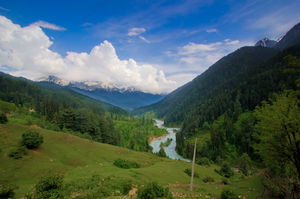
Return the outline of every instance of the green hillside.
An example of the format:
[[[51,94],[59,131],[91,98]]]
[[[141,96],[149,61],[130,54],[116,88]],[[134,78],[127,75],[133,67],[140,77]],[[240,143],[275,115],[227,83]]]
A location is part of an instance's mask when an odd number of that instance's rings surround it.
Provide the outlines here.
[[[220,95],[219,90],[217,93],[217,89],[230,80],[242,73],[254,67],[265,60],[275,55],[278,51],[270,48],[254,47],[244,47],[224,57],[211,66],[207,71],[197,77],[192,81],[172,92],[159,102],[155,104],[137,109],[132,113],[138,114],[149,111],[154,111],[159,118],[164,118],[166,124],[180,124],[191,111],[195,110],[195,106],[210,104],[217,99],[216,94]],[[209,110],[209,107],[205,106],[202,107]],[[208,100],[212,102],[207,102]]]
[[[299,120],[300,114],[299,110],[300,66],[299,25],[297,25],[288,32],[279,44],[285,43],[288,48],[284,49],[260,47],[244,47],[222,58],[203,73],[190,82],[168,95],[161,101],[155,104],[135,110],[134,114],[141,114],[148,111],[153,111],[169,125],[180,125],[181,130],[176,136],[176,151],[183,156],[191,159],[193,155],[193,144],[197,138],[198,147],[196,151],[196,157],[206,158],[214,162],[224,161],[233,166],[237,166],[242,169],[244,163],[251,162],[267,169],[263,175],[267,178],[263,181],[266,190],[270,192],[272,198],[299,198],[300,162],[300,144]],[[247,175],[246,169],[243,174]]]
[[[164,186],[169,187],[175,198],[202,198],[206,197],[213,198],[218,198],[222,189],[229,187],[236,191],[238,194],[250,198],[256,198],[262,194],[262,187],[259,176],[255,175],[243,179],[239,173],[230,178],[231,185],[224,185],[221,181],[223,178],[213,170],[219,167],[215,166],[206,167],[197,165],[195,171],[199,174],[199,178],[195,178],[194,192],[190,196],[189,189],[189,183],[190,177],[184,173],[184,170],[191,167],[191,163],[161,158],[150,153],[138,152],[110,145],[95,142],[60,132],[51,131],[25,125],[20,125],[9,123],[0,125],[0,144],[1,148],[0,159],[0,184],[13,184],[17,186],[16,193],[16,198],[21,198],[27,193],[34,191],[34,186],[40,178],[48,173],[59,173],[64,175],[64,189],[65,198],[88,198],[89,193],[96,190],[101,191],[99,184],[103,178],[108,184],[111,183],[116,186],[122,182],[129,181],[133,184],[139,186],[144,185],[148,182],[155,181]],[[20,145],[21,134],[28,130],[33,130],[39,132],[44,138],[44,143],[37,149],[33,150],[29,150],[28,154],[19,159],[14,159],[7,156],[11,150]],[[114,160],[118,158],[134,161],[140,164],[142,168],[132,169],[125,169],[119,168],[113,165]],[[201,180],[208,176],[212,177],[215,182],[205,183]],[[118,188],[111,188],[107,193],[118,195]],[[90,183],[86,189],[80,189],[80,187],[86,187],[85,183]],[[121,198],[121,196],[106,196],[112,198]],[[93,179],[100,179],[93,183]]]

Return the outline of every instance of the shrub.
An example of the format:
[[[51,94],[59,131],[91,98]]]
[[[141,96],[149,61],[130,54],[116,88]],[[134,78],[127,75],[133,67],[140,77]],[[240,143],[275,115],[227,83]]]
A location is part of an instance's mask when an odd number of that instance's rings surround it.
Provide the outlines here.
[[[61,189],[62,191],[63,181],[63,177],[62,175],[54,174],[55,175],[50,175],[42,177],[38,182],[35,187],[35,194],[36,198],[51,199],[53,199],[64,198]]]
[[[140,165],[137,163],[133,161],[125,160],[119,158],[115,160],[113,164],[118,167],[121,168],[127,169],[132,168],[140,168]]]
[[[208,176],[204,178],[203,181],[205,183],[210,182],[214,182],[214,178],[213,178],[209,176]]]
[[[240,170],[244,175],[248,176],[249,174],[249,173],[251,166],[251,160],[249,156],[245,153],[240,157],[239,162],[239,166]]]
[[[188,168],[187,168],[183,171],[189,176],[191,176],[192,172],[192,170]],[[195,178],[199,178],[199,174],[194,171],[194,176]]]
[[[216,164],[218,165],[222,165],[224,162],[224,160],[218,156],[217,157],[215,161]]]
[[[29,149],[34,149],[39,147],[43,142],[43,138],[39,133],[31,131],[27,132],[22,134],[22,145],[26,146]]]
[[[234,172],[233,171],[227,163],[224,163],[221,168],[219,172],[219,174],[227,178],[228,178],[234,175]]]
[[[122,186],[122,194],[125,195],[129,193],[129,192],[132,188],[132,182],[131,181],[127,181],[123,183]]]
[[[238,195],[233,191],[228,189],[224,189],[221,193],[221,199],[239,199]]]
[[[230,184],[230,182],[227,178],[223,178],[222,181],[223,184],[226,185]]]
[[[273,197],[271,198],[287,198],[285,193],[283,189],[280,186],[280,185],[270,179],[266,177],[263,177],[262,183],[265,189],[269,191],[271,196]]]
[[[160,147],[160,149],[158,153],[155,154],[159,156],[162,157],[167,157],[167,156],[163,147]]]
[[[15,193],[14,192],[14,191],[17,187],[13,185],[9,184],[2,184],[4,185],[0,185],[0,198],[2,199],[2,198],[4,199],[13,198]]]
[[[205,157],[203,158],[201,158],[201,159],[197,161],[197,164],[206,166],[210,166],[211,163],[209,159]]]
[[[170,199],[173,198],[171,193],[169,192],[169,188],[164,188],[156,183],[157,182],[151,182],[144,187],[138,190],[137,194],[137,198],[140,199],[147,199],[162,198],[166,198]]]
[[[8,122],[8,120],[5,114],[4,113],[0,113],[0,124],[4,124]]]
[[[27,155],[27,150],[26,148],[22,146],[22,147],[17,148],[12,150],[9,154],[9,157],[16,159],[20,159],[21,158],[25,155]]]

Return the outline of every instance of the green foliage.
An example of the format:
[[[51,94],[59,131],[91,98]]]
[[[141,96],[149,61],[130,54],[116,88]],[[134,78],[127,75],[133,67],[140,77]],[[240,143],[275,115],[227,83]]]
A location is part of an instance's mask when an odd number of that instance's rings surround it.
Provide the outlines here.
[[[0,100],[0,112],[7,113],[8,113],[12,112],[16,110],[16,105],[13,103],[11,103]]]
[[[13,185],[9,184],[0,184],[0,197],[1,199],[5,199],[14,198],[15,193],[14,191],[17,187]]]
[[[92,140],[100,142],[105,143],[116,145],[120,145],[120,136],[119,132],[115,128],[111,118],[100,115],[92,112],[87,109],[80,109],[68,108],[59,112],[58,119],[58,126],[62,129],[66,131],[77,132],[81,134],[71,133],[77,135],[80,137],[85,137]]]
[[[189,168],[187,168],[184,170],[184,174],[185,173],[189,176],[193,175],[192,174],[192,170]],[[194,171],[194,176],[195,178],[199,178],[199,174],[198,173]]]
[[[221,193],[221,199],[239,199],[238,195],[232,190],[228,189],[224,189]]]
[[[141,118],[137,117],[123,117],[113,121],[116,131],[120,132],[120,145],[124,147],[138,151],[152,151],[152,149],[148,143],[149,136],[162,136],[163,134],[167,134],[167,133],[165,129],[161,129],[155,126],[154,127],[154,123],[152,119],[145,116]]]
[[[119,159],[114,160],[114,163],[113,164],[118,167],[121,168],[127,169],[134,168],[140,168],[140,165],[134,161],[131,161],[118,158]]]
[[[280,175],[295,176],[298,181],[300,180],[300,149],[299,145],[300,141],[300,132],[299,128],[300,124],[300,111],[299,102],[300,92],[288,91],[280,95],[276,95],[275,99],[269,104],[265,102],[262,107],[258,107],[255,112],[258,122],[256,126],[256,138],[259,142],[255,146],[256,149],[266,165],[270,168],[274,175]]]
[[[267,189],[269,191],[272,198],[287,198],[289,197],[285,197],[289,194],[293,192],[293,190],[287,190],[283,189],[283,187],[286,188],[285,186],[281,186],[283,185],[275,182],[277,181],[273,181],[267,177],[264,177],[262,181],[263,184],[265,189]],[[286,193],[284,193],[288,191],[288,194]],[[283,181],[285,180],[281,180],[279,181]]]
[[[209,177],[211,176],[206,176],[205,179],[204,177],[202,181],[205,183],[212,182],[216,181],[213,179],[215,178]]]
[[[230,164],[224,163],[221,167],[220,172],[219,170],[219,174],[227,178],[228,178],[234,175],[234,173],[230,166],[228,165]]]
[[[132,189],[133,185],[131,181],[126,181],[122,183],[122,187],[121,191],[122,189],[122,194],[125,195],[127,195],[131,189]]]
[[[164,188],[156,183],[157,182],[153,182],[149,183],[142,188],[138,190],[137,194],[137,198],[140,199],[149,199],[162,198],[166,198],[170,199],[173,198],[171,193],[169,192],[169,188]]]
[[[254,142],[253,133],[254,135],[254,127],[256,120],[252,112],[245,112],[239,115],[237,120],[234,124],[234,133],[236,145],[239,151],[240,152],[249,154],[253,156],[254,151],[252,145]]]
[[[0,124],[4,124],[8,122],[8,120],[5,114],[4,113],[0,113]]]
[[[239,158],[239,167],[241,171],[244,175],[248,176],[251,168],[251,160],[249,156],[245,153]]]
[[[58,173],[63,172],[65,175],[63,189],[64,198],[90,199],[97,198],[119,198],[123,191],[123,185],[127,181],[132,181],[133,187],[144,185],[151,181],[155,181],[164,186],[171,184],[179,183],[179,186],[170,185],[170,190],[176,195],[186,195],[186,198],[190,198],[190,191],[180,185],[189,182],[190,177],[183,172],[185,168],[189,168],[188,163],[182,161],[164,160],[150,153],[143,153],[123,148],[81,139],[61,132],[57,132],[41,129],[37,130],[44,137],[43,150],[38,150],[38,154],[30,152],[29,156],[17,162],[7,156],[9,149],[17,143],[21,134],[33,127],[11,123],[0,127],[0,147],[3,151],[0,155],[0,171],[5,171],[0,173],[0,183],[16,183],[20,188],[15,191],[15,198],[22,198],[26,193],[30,193],[40,177],[44,175],[49,169],[53,173]],[[200,185],[194,187],[192,195],[206,195],[211,192],[211,198],[218,198],[221,191],[222,184],[218,182],[223,178],[212,171],[218,166],[206,167],[195,165],[195,171],[199,173],[200,178],[195,178],[194,183]],[[237,177],[232,178],[232,184],[227,186],[250,198],[257,198],[262,194],[263,188],[261,185],[260,176],[254,175],[244,179],[240,179]],[[141,164],[142,169],[121,169],[113,165],[114,160],[118,158],[127,159]],[[216,183],[212,184],[202,184],[202,178],[207,175],[213,177]],[[96,174],[100,176],[91,179],[91,176]],[[166,172],[161,172],[163,168]],[[18,182],[14,182],[17,178]]]
[[[22,138],[21,142],[23,146],[25,146],[29,149],[34,149],[39,147],[43,142],[43,136],[42,136],[37,132],[33,131],[29,131],[27,132],[22,134]]]
[[[116,145],[120,145],[120,134],[115,130],[111,119],[105,117],[104,110],[108,111],[112,114],[127,115],[127,112],[121,109],[108,104],[90,98],[77,93],[69,89],[50,83],[44,82],[34,83],[21,78],[16,78],[4,73],[0,73],[0,113],[2,109],[6,112],[17,111],[21,110],[20,115],[25,116],[24,118],[27,123],[25,124],[35,124],[32,122],[37,122],[42,123],[38,126],[49,128],[47,129],[59,130],[58,126],[62,129],[66,128],[68,131],[84,133],[88,133],[95,141]],[[34,111],[29,114],[29,108]],[[17,105],[19,110],[15,111],[15,110]],[[48,122],[41,121],[43,120]]]
[[[160,149],[158,153],[155,154],[159,156],[162,157],[167,157],[167,156],[163,147],[160,147]]]
[[[154,111],[159,118],[166,118],[164,123],[180,123],[184,121],[183,130],[187,133],[193,131],[195,127],[201,127],[204,122],[209,120],[210,121],[217,118],[219,116],[224,113],[228,106],[232,105],[231,90],[233,85],[235,86],[240,84],[235,84],[230,81],[233,77],[246,71],[249,69],[254,67],[268,58],[274,55],[278,52],[274,49],[266,48],[244,47],[232,53],[218,61],[207,70],[188,84],[179,88],[157,103],[149,106],[140,108],[135,111],[137,113],[149,111]],[[243,80],[242,77],[239,81]]]
[[[53,174],[52,175],[48,175],[41,178],[38,182],[35,187],[35,194],[34,192],[35,198],[52,199],[60,199],[64,198],[63,193],[62,195],[63,181],[63,175]]]
[[[226,185],[230,184],[230,182],[228,178],[223,178],[222,181],[223,184]]]
[[[190,150],[189,139],[198,136],[199,129],[209,129],[211,138],[210,142],[201,147],[202,150],[197,151],[197,156],[204,157],[214,160],[218,156],[231,162],[235,162],[240,154],[247,153],[254,160],[259,160],[259,157],[254,152],[253,145],[255,141],[254,134],[254,127],[256,120],[252,112],[264,100],[268,100],[273,93],[280,93],[287,89],[295,89],[299,83],[298,79],[300,73],[299,60],[299,52],[300,46],[298,45],[285,51],[279,52],[274,49],[257,48],[257,47],[242,48],[220,60],[203,73],[188,84],[176,90],[161,101],[155,104],[137,110],[137,112],[150,111],[154,111],[158,117],[165,118],[165,124],[172,123],[182,124],[182,131],[176,135],[177,144],[176,148],[177,152],[185,157],[190,158]]]
[[[28,151],[27,153],[27,148],[26,148],[22,146],[23,147],[19,147],[14,149],[9,153],[9,157],[16,159],[20,159],[21,158],[25,155],[27,155]]]
[[[202,158],[200,158],[197,162],[197,164],[204,166],[210,166],[211,162],[208,158],[204,157]]]
[[[172,138],[168,138],[166,142],[160,144],[160,147],[167,147],[171,144],[172,140]]]

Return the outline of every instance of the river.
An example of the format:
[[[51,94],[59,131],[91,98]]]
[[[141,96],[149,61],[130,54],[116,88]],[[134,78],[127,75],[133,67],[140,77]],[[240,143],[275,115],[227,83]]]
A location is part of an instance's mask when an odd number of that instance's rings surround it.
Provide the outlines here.
[[[163,126],[164,122],[164,121],[159,120],[155,119],[155,124],[157,127],[166,129],[168,131],[168,135],[162,138],[154,139],[150,144],[150,145],[153,149],[152,151],[153,153],[157,153],[160,149],[160,144],[166,142],[168,138],[172,139],[172,140],[169,146],[165,147],[164,148],[166,155],[171,159],[178,160],[182,160],[187,162],[191,162],[191,160],[187,159],[184,158],[177,153],[175,149],[176,145],[176,131],[181,130],[178,128],[168,128]]]

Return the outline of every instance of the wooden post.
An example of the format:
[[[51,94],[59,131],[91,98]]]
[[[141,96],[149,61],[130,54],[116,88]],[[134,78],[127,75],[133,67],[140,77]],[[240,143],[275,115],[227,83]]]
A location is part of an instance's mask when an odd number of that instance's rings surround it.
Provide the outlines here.
[[[194,150],[193,158],[192,167],[191,181],[190,184],[190,190],[192,193],[193,184],[194,170],[195,161],[196,151],[197,138],[195,139]]]

